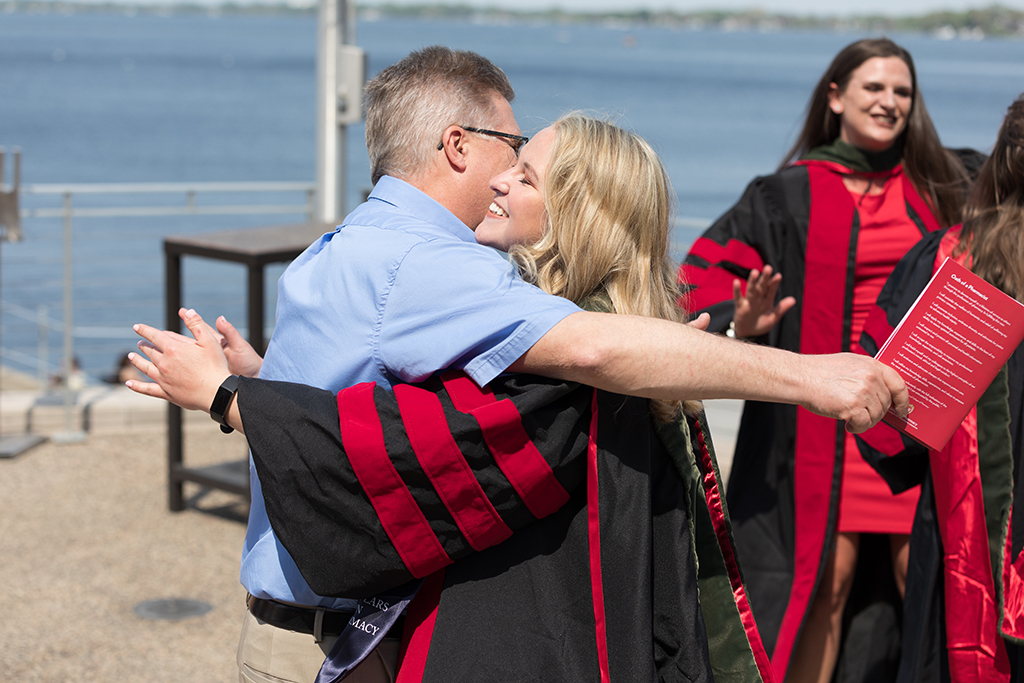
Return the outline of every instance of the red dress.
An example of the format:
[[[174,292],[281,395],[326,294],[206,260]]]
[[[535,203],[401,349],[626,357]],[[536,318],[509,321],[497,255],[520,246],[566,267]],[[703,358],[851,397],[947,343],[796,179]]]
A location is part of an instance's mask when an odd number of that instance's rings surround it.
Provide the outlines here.
[[[866,319],[888,277],[897,263],[921,238],[921,231],[907,214],[902,181],[896,183],[903,167],[899,167],[890,175],[874,176],[873,183],[885,183],[881,194],[853,194],[859,220],[859,231],[854,279],[851,337],[851,350],[859,350],[858,342]],[[837,531],[842,532],[909,534],[920,494],[919,485],[894,497],[885,481],[860,455],[853,435],[847,434],[846,439]]]

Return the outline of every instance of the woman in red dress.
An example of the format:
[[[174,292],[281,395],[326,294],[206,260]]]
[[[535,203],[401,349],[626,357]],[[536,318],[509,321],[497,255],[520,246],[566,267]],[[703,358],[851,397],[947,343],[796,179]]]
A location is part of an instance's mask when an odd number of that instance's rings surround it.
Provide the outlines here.
[[[680,272],[692,309],[712,313],[711,329],[807,354],[856,350],[866,315],[896,263],[924,234],[958,222],[966,175],[962,161],[941,146],[918,89],[911,55],[890,40],[878,39],[854,42],[837,55],[812,94],[803,131],[777,174],[755,179],[740,201],[695,242]],[[835,421],[816,418],[802,408],[747,402],[742,420],[728,493],[741,564],[749,586],[751,605],[779,680],[828,682],[843,647],[852,666],[891,671],[899,654],[889,646],[899,640],[881,635],[898,626],[900,608],[880,609],[873,597],[851,602],[847,644],[842,643],[844,616],[857,570],[863,534],[885,535],[880,554],[864,548],[865,560],[879,561],[890,555],[895,585],[887,604],[899,605],[906,573],[908,539],[919,489],[893,496],[880,476],[862,460],[852,437]],[[863,606],[866,616],[850,621]]]

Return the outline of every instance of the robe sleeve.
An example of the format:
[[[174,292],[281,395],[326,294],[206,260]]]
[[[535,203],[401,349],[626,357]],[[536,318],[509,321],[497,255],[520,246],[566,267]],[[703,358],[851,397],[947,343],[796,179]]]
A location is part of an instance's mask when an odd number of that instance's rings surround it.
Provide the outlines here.
[[[502,542],[515,530],[552,513],[568,501],[569,493],[584,480],[592,388],[523,375],[500,378],[483,391],[462,374],[448,374],[429,386],[395,385],[393,393],[369,383],[333,393],[302,385],[241,378],[237,397],[269,518],[277,536],[315,592],[324,596],[364,597],[429,574],[462,557]]]
[[[888,279],[868,315],[858,344],[869,355],[876,356],[881,348],[931,279],[940,243],[947,230],[941,230],[927,235],[912,248],[899,262]],[[879,422],[876,426],[856,436],[859,450],[865,459],[886,481],[895,494],[922,483],[928,468],[928,449],[884,422]]]
[[[778,268],[776,256],[780,248],[776,236],[786,234],[786,225],[792,222],[788,211],[781,177],[777,175],[756,178],[746,189],[738,203],[722,216],[695,241],[679,270],[678,279],[682,293],[679,304],[695,315],[706,311],[712,318],[708,332],[723,332],[732,320],[734,312],[732,283],[734,279],[740,279],[745,293],[745,282],[752,269],[761,270],[766,263]],[[802,168],[795,173],[807,173]]]

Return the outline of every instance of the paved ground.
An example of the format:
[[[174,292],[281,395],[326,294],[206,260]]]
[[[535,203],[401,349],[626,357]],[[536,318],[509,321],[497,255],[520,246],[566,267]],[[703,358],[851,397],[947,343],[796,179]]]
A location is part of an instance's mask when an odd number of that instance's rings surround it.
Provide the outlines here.
[[[167,511],[165,449],[161,432],[118,436],[92,436],[83,443],[67,445],[43,444],[11,460],[0,460],[0,629],[0,680],[15,683],[50,682],[228,682],[237,680],[234,654],[244,608],[244,592],[237,579],[246,508],[237,497],[187,488],[193,508],[179,514]],[[177,621],[156,621],[139,618],[133,609],[143,601],[182,597],[208,603],[213,608],[201,617]],[[225,450],[241,458],[245,440],[222,436],[216,429],[189,436],[189,457],[197,462],[222,457]]]
[[[62,445],[47,443],[0,463],[0,681],[19,683],[50,682],[153,682],[228,683],[238,679],[234,659],[245,594],[237,579],[247,506],[238,497],[189,485],[185,490],[191,508],[179,514],[167,511],[165,437],[162,427],[163,405],[150,398],[139,404],[130,396],[104,388],[101,398],[93,401],[92,428],[84,442]],[[224,436],[207,417],[187,428],[185,453],[188,464],[203,464],[244,457],[244,439],[235,434]],[[177,621],[157,621],[140,618],[133,610],[143,601],[182,597],[207,603],[213,608],[203,616]],[[717,400],[707,407],[724,475],[728,471],[739,402]],[[5,414],[18,403],[6,391]]]

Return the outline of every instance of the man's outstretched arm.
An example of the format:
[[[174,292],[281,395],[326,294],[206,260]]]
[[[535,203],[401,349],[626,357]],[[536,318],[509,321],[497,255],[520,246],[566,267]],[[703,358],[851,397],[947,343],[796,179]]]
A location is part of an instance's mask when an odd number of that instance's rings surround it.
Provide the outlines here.
[[[697,400],[721,398],[747,399],[800,405],[817,414],[846,421],[849,432],[862,432],[878,422],[892,403],[898,413],[905,415],[909,402],[905,383],[894,370],[872,359],[854,354],[803,355],[759,345],[748,344],[663,320],[636,316],[581,312],[563,319],[511,366],[510,370],[574,381],[621,394],[675,400]]]
[[[796,404],[821,415],[846,421],[848,431],[860,433],[877,423],[891,404],[904,416],[909,402],[905,384],[894,370],[868,357],[852,354],[802,355],[713,335],[685,325],[647,317],[581,312],[564,318],[511,366],[510,370],[583,383],[620,394],[675,400],[734,398]],[[230,373],[217,335],[193,312],[182,312],[183,319],[197,340],[193,341],[140,324],[135,329],[147,339],[142,349],[154,359],[153,364],[136,355],[132,362],[143,372],[158,381],[158,386],[135,382],[135,391],[170,400],[188,409],[207,409],[221,381]],[[205,353],[211,364],[202,366],[196,360]],[[238,428],[237,415],[228,414],[230,424]],[[216,371],[201,370],[215,365]]]

